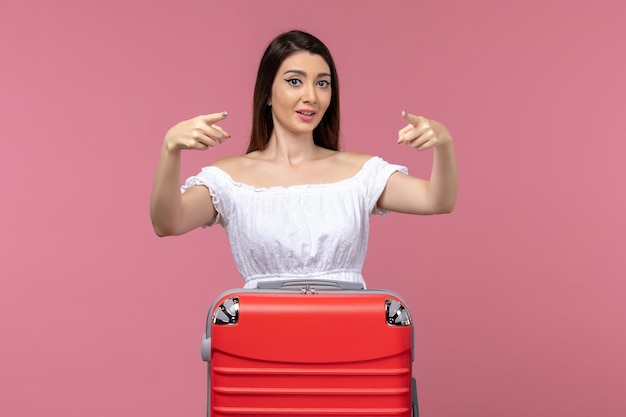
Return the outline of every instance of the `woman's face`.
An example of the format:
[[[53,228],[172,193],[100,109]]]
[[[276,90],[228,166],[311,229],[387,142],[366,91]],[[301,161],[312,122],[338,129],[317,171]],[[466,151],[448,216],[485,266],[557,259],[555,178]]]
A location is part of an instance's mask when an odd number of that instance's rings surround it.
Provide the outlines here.
[[[332,92],[330,68],[324,59],[319,55],[310,53],[306,51],[301,51],[288,56],[282,63],[278,70],[273,82],[271,96],[268,104],[271,105],[275,131],[287,131],[294,134],[312,133],[322,119],[331,101]]]

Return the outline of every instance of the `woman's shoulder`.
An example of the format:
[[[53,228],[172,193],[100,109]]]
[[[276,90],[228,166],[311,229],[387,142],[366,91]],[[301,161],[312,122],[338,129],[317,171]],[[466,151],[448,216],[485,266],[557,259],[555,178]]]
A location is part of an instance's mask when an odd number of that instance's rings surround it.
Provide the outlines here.
[[[368,173],[376,172],[389,164],[382,158],[376,155],[357,152],[345,152],[341,152],[339,156],[339,164],[349,168],[355,172]]]
[[[336,153],[335,157],[338,163],[360,168],[368,161],[373,158],[376,158],[372,155],[358,152],[348,151],[342,151]]]
[[[211,166],[217,168],[232,177],[238,177],[240,172],[245,172],[246,169],[249,168],[250,160],[244,156],[228,156],[220,159],[212,163]]]
[[[372,168],[376,166],[376,161],[381,159],[377,157],[369,154],[357,152],[347,151],[342,151],[336,153],[332,158],[329,168],[333,170],[339,179],[354,178],[358,176],[368,175],[372,172]]]
[[[246,159],[242,156],[228,156],[217,160],[217,161],[213,162],[211,166],[214,166],[221,169],[225,171],[229,171],[231,169],[239,167],[244,161]]]
[[[265,164],[263,164],[263,159],[251,154],[244,154],[246,155],[230,156],[222,158],[214,162],[211,166],[216,168],[226,174],[233,181],[237,183],[254,184],[255,177],[262,174]]]

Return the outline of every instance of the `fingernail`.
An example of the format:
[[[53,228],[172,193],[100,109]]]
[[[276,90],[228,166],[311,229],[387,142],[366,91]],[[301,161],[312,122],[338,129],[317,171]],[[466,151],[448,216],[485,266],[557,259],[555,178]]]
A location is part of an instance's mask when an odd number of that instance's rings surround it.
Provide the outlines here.
[[[397,144],[403,143],[402,142],[402,138],[398,138],[397,140]]]
[[[223,113],[222,111],[222,117],[224,117],[224,118],[228,116],[228,114],[225,110]]]
[[[403,116],[406,116],[408,113],[407,112],[403,110],[402,113]]]

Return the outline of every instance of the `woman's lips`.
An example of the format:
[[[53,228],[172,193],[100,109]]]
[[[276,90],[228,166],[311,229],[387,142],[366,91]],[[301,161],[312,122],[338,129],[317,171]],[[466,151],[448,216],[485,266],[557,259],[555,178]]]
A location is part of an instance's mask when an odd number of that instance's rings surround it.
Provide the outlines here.
[[[306,109],[308,110],[300,110],[296,111],[296,112],[302,120],[309,121],[313,121],[317,113],[316,111]]]

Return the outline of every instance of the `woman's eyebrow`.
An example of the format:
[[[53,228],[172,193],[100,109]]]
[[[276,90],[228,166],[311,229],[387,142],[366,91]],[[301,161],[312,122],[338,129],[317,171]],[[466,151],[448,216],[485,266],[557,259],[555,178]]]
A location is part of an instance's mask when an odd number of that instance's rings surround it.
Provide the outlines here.
[[[304,71],[295,69],[291,69],[293,70],[289,70],[285,71],[284,75],[288,74],[289,73],[294,73],[301,76],[306,77],[307,75],[308,74]],[[328,73],[322,72],[317,75],[317,78],[324,77],[328,77],[332,76]]]

